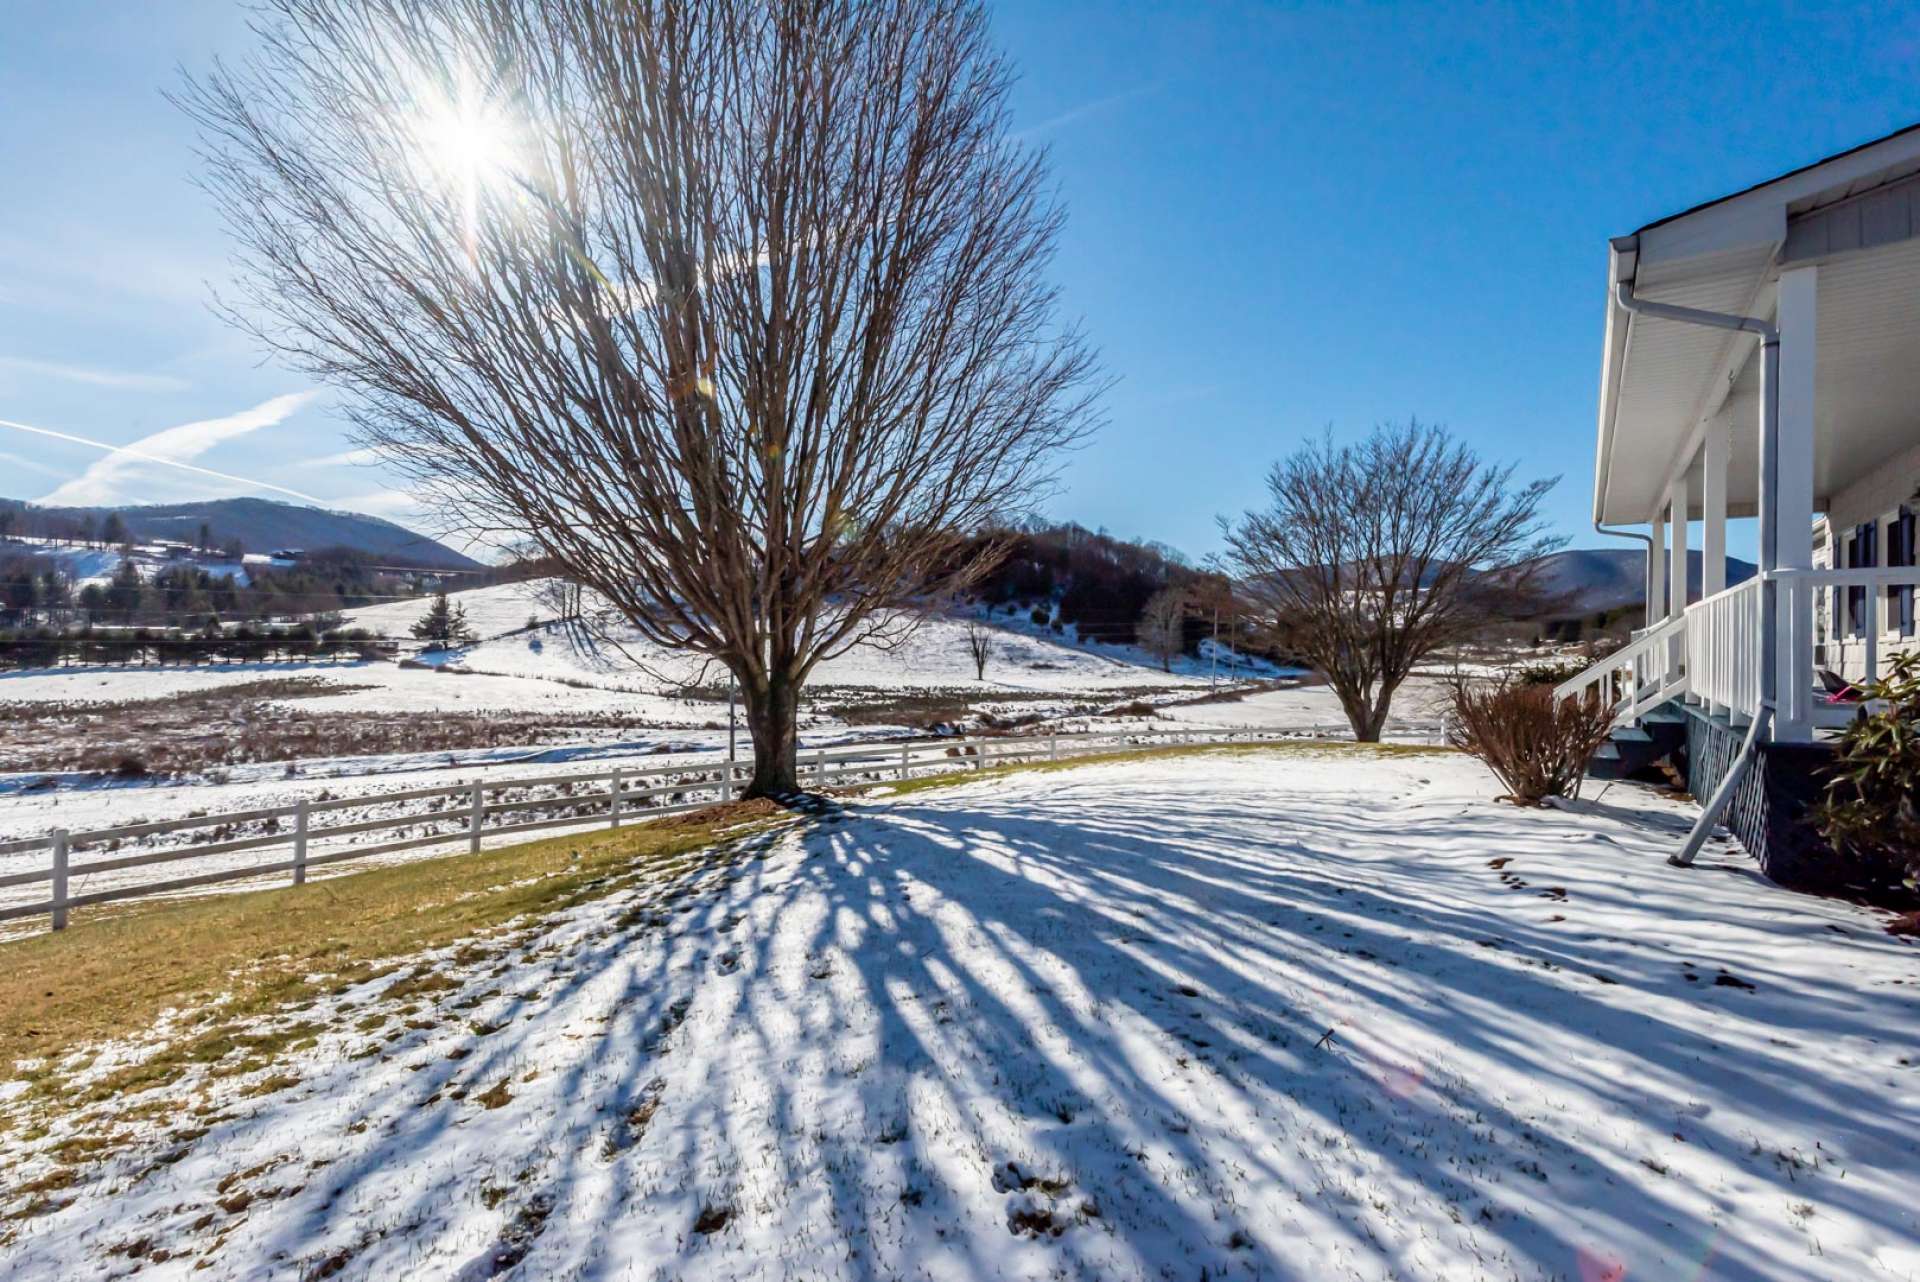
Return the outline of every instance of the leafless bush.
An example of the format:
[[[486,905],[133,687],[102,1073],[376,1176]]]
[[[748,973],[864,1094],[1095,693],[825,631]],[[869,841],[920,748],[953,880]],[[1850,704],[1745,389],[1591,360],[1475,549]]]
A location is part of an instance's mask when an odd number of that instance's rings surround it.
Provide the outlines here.
[[[1456,677],[1448,694],[1451,714],[1447,734],[1450,743],[1483,761],[1507,788],[1507,799],[1521,805],[1535,805],[1548,796],[1577,796],[1587,761],[1609,736],[1617,703],[1600,699],[1596,691],[1579,698],[1555,699],[1551,687],[1510,677],[1488,682]]]
[[[993,648],[992,629],[976,621],[970,621],[967,628],[966,639],[967,650],[976,670],[976,679],[983,681],[986,668],[991,657]]]
[[[1181,653],[1184,646],[1185,620],[1188,602],[1186,593],[1180,588],[1170,586],[1157,592],[1148,600],[1136,625],[1136,638],[1139,644],[1162,663],[1163,671],[1169,671],[1172,658]]]

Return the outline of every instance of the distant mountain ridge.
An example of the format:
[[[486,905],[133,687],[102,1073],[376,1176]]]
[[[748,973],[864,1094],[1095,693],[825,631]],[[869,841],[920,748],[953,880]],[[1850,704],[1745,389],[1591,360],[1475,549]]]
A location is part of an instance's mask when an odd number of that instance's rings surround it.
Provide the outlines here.
[[[0,505],[25,509],[35,514],[78,521],[91,517],[96,529],[110,513],[118,513],[133,540],[195,541],[202,521],[208,525],[216,544],[238,538],[249,552],[267,552],[284,548],[314,549],[344,547],[401,565],[442,570],[481,568],[481,563],[431,538],[384,519],[352,512],[319,509],[265,499],[247,497],[167,504],[107,507],[55,507],[0,499]]]
[[[1569,549],[1540,558],[1540,585],[1548,594],[1566,596],[1569,603],[1553,611],[1555,618],[1587,617],[1644,603],[1645,552],[1639,549],[1611,548],[1607,549]],[[1728,556],[1726,580],[1729,587],[1752,577],[1757,569],[1752,563]],[[1689,593],[1697,598],[1701,590],[1703,564],[1701,551],[1690,548],[1688,556]]]

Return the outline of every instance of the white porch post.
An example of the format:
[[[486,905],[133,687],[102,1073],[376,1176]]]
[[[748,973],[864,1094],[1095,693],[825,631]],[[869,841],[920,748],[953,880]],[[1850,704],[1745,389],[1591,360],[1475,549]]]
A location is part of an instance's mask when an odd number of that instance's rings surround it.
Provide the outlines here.
[[[1703,543],[1702,599],[1718,594],[1726,588],[1726,498],[1730,423],[1717,421],[1709,424],[1702,453],[1702,507]]]
[[[1687,473],[1683,471],[1672,483],[1668,497],[1672,533],[1671,537],[1668,580],[1670,600],[1667,617],[1678,618],[1684,614],[1688,599],[1689,577],[1688,545],[1689,539],[1688,515],[1690,506],[1690,489]]]
[[[1817,267],[1807,266],[1780,273],[1777,320],[1780,336],[1779,371],[1778,473],[1770,517],[1776,533],[1777,565],[1784,570],[1811,567],[1812,538],[1817,318]],[[1811,593],[1782,583],[1778,595],[1775,739],[1785,741],[1810,741],[1812,658]]]
[[[1665,529],[1664,512],[1656,512],[1650,524],[1650,544],[1648,558],[1646,602],[1646,625],[1650,627],[1665,619],[1666,576]]]
[[[1688,545],[1690,501],[1688,472],[1683,468],[1672,482],[1668,493],[1669,515],[1671,534],[1668,580],[1669,603],[1667,618],[1677,620],[1684,616],[1688,602],[1689,576]],[[1669,685],[1680,678],[1685,652],[1685,640],[1682,635],[1669,639],[1665,680]]]

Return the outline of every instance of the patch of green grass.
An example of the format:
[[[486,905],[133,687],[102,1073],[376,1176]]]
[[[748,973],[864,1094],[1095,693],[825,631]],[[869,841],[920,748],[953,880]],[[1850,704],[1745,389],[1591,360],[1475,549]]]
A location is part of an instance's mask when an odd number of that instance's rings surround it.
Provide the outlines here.
[[[1023,772],[1049,772],[1072,769],[1088,765],[1217,754],[1244,755],[1251,754],[1316,756],[1337,755],[1350,757],[1395,759],[1415,756],[1456,755],[1457,749],[1430,745],[1381,743],[1367,744],[1346,741],[1294,740],[1236,743],[1202,743],[1143,750],[1122,750],[1064,757],[1058,761],[1014,762],[971,771],[963,770],[916,777],[906,781],[863,786],[889,789],[889,795],[903,795]],[[955,757],[956,762],[972,761],[972,757]]]
[[[242,1093],[243,1097],[253,1098],[262,1096],[290,1088],[298,1084],[301,1079],[294,1075],[286,1073],[277,1073],[250,1085]]]
[[[235,1051],[271,1057],[318,1033],[313,1025],[296,1024],[279,1031],[241,1033],[240,1023],[304,1006],[318,994],[316,975],[335,993],[393,970],[392,961],[453,944],[518,919],[554,913],[639,879],[679,872],[690,854],[780,821],[785,814],[768,802],[746,802],[595,834],[548,839],[495,851],[417,861],[287,888],[151,904],[96,919],[81,918],[69,929],[0,944],[0,1076],[32,1080],[30,1095],[43,1100],[60,1093],[62,1074],[51,1066],[93,1043],[150,1031],[168,1010],[192,1010],[197,1028],[142,1062],[89,1083],[84,1103],[168,1084],[194,1064],[217,1064]],[[392,996],[428,994],[457,987],[454,980],[424,968],[395,984]]]

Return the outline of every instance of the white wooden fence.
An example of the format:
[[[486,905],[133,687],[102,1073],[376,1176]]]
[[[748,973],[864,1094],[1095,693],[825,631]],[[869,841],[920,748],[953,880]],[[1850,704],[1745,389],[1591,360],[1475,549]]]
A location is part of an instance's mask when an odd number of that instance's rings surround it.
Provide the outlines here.
[[[478,854],[485,839],[552,829],[610,826],[698,809],[731,799],[750,773],[750,765],[720,759],[643,769],[616,768],[597,772],[465,783],[322,800],[85,831],[54,830],[43,836],[0,842],[0,859],[46,849],[51,861],[34,869],[0,874],[0,889],[50,883],[48,899],[0,908],[0,922],[46,914],[54,931],[66,928],[73,908],[179,892],[224,882],[284,875],[299,886],[316,867],[431,846],[459,846]],[[812,788],[900,779],[942,771],[983,769],[995,764],[1148,749],[1183,743],[1280,741],[1345,732],[1316,728],[1307,730],[1236,730],[1104,731],[1038,736],[893,741],[801,751],[800,782]],[[98,874],[208,860],[233,853],[270,850],[282,857],[75,893],[76,884]],[[161,849],[116,855],[125,842],[199,831],[202,839]],[[423,827],[430,830],[359,845],[370,834]],[[345,812],[389,810],[399,805],[404,812],[356,819]]]

